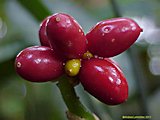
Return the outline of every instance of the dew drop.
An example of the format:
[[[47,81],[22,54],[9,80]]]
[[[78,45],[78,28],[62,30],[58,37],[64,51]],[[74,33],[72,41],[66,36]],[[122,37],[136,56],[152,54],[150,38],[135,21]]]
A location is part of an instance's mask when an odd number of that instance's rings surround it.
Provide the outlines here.
[[[98,70],[99,72],[103,72],[105,71],[101,68],[103,67],[95,66],[93,67],[97,69],[95,70]]]
[[[111,42],[115,42],[115,38],[114,37],[111,41]]]
[[[36,59],[34,60],[36,64],[39,64],[42,60],[38,58],[39,59]]]
[[[94,55],[95,58],[98,58],[98,55]]]
[[[104,31],[105,33],[109,33],[110,32],[109,28],[105,28]]]
[[[103,59],[103,57],[98,57],[99,59]]]
[[[136,27],[134,25],[131,29],[133,30],[131,31],[135,31],[136,29]]]
[[[130,29],[127,27],[123,27],[122,30],[122,32],[125,32]]]
[[[111,32],[111,30],[115,27],[111,25],[106,25],[108,26],[105,26],[102,28],[102,32],[107,33]]]
[[[108,76],[110,77],[108,77],[111,82],[113,82],[114,81],[112,77]]]
[[[119,85],[121,84],[121,80],[119,79],[117,79],[116,84]]]

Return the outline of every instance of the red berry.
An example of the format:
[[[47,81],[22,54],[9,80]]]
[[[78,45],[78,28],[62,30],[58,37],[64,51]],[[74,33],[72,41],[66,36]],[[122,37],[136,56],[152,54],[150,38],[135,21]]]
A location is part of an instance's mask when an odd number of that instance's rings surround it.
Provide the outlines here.
[[[60,54],[62,56],[67,59],[79,58],[83,57],[82,56],[86,51],[86,38],[83,31],[81,27],[74,18],[66,14],[62,13],[57,13],[50,17],[48,22],[47,25],[47,34],[49,38],[51,45],[54,50],[56,50],[56,53]]]
[[[121,70],[120,69],[112,60],[108,59],[103,59],[93,58],[89,60],[83,60],[82,62],[82,66],[79,74],[80,80],[85,90],[98,99],[103,102],[110,105],[114,105],[122,103],[127,100],[128,96],[128,85],[126,80]]]
[[[15,65],[17,73],[23,78],[29,81],[36,82],[44,82],[56,79],[57,78],[61,75],[62,75],[63,71],[63,65],[62,63],[57,57],[54,53],[54,52],[51,48],[43,46],[32,46],[34,47],[29,47],[21,51],[17,56],[15,61]]]
[[[129,48],[136,40],[142,31],[142,30],[138,25],[136,22],[131,19],[127,18],[115,18],[113,19],[105,20],[98,23],[94,26],[86,36],[88,41],[88,48],[90,52],[96,55],[103,57],[112,57],[121,53]]]
[[[48,17],[41,22],[39,32],[39,36],[40,42],[42,46],[46,46],[50,47],[50,46],[47,34],[46,33],[46,26],[47,20],[50,18]]]

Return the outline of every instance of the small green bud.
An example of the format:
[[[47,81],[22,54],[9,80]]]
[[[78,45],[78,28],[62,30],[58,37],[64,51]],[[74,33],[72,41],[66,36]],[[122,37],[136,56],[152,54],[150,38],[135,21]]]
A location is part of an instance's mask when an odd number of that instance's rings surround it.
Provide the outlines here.
[[[81,64],[81,63],[80,59],[71,59],[73,60],[68,60],[65,65],[65,72],[68,74],[66,75],[72,76],[76,76],[79,72]]]

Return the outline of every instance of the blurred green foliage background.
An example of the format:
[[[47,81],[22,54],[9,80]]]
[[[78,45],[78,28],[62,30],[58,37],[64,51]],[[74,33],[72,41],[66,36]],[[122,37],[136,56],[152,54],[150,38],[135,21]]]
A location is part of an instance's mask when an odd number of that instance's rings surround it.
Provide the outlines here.
[[[124,53],[113,58],[118,62],[124,72],[129,84],[129,98],[127,102],[123,104],[115,106],[108,106],[100,102],[84,91],[80,84],[76,89],[81,101],[93,112],[103,120],[120,120],[123,115],[150,115],[152,120],[156,120],[160,119],[160,107],[159,103],[160,99],[160,29],[160,0],[0,0],[0,120],[66,120],[65,113],[66,109],[67,109],[55,84],[51,83],[33,83],[25,81],[16,74],[14,67],[14,60],[17,54],[25,47],[36,45],[40,45],[38,36],[39,24],[46,16],[58,12],[64,12],[73,16],[81,25],[86,33],[96,23],[101,20],[119,16],[130,17],[138,22],[139,25],[143,28],[143,32],[135,44],[128,50]]]

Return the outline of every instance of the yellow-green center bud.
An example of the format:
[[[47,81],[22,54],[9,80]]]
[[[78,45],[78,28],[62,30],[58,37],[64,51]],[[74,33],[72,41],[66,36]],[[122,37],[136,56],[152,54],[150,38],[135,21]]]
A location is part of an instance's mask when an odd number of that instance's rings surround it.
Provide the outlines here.
[[[87,52],[83,54],[83,59],[89,59],[93,57],[93,56],[88,50]]]
[[[76,76],[79,72],[81,64],[81,63],[80,59],[71,59],[73,60],[68,60],[65,65],[65,72],[68,74],[66,75],[72,76]]]

